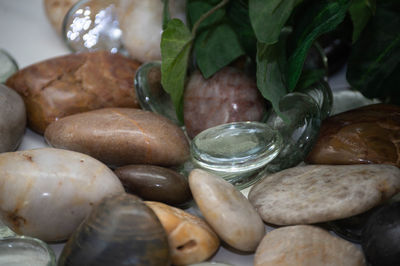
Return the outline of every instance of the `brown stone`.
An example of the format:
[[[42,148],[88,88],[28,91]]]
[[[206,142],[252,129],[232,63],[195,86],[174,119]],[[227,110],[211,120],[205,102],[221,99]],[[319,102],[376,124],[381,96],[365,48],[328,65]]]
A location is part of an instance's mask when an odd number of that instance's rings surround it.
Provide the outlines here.
[[[185,265],[200,262],[205,260],[215,253],[219,246],[220,242],[218,237],[208,225],[200,218],[190,214],[182,210],[162,203],[147,201],[146,204],[156,213],[168,235],[168,239],[172,258],[172,263],[175,265]]]
[[[255,80],[248,76],[242,71],[232,67],[225,67],[210,78],[206,80],[199,71],[194,72],[190,78],[184,96],[184,121],[188,135],[192,138],[205,129],[222,124],[231,122],[248,121],[259,121],[264,113],[266,106],[263,98],[257,88]]]
[[[136,97],[133,82],[133,78],[140,64],[136,61],[126,58],[121,55],[104,52],[96,52],[92,53],[72,54],[47,60],[27,67],[17,72],[7,80],[7,85],[15,90],[23,97],[27,110],[29,127],[41,134],[50,123],[68,115],[106,107],[127,107],[138,108],[139,104]]]
[[[400,106],[384,104],[376,104],[355,109],[330,117],[323,121],[317,142],[305,161],[315,164],[366,164],[371,163],[395,165],[400,168]]]
[[[361,251],[354,245],[344,240],[332,235],[328,232],[315,226],[299,225],[295,226],[284,227],[273,230],[264,237],[257,249],[254,260],[254,266],[306,266],[313,265],[358,266],[365,265],[365,260]]]
[[[169,120],[161,115],[139,109],[129,108],[104,108],[65,117],[53,123],[46,129],[45,136],[46,141],[51,145],[55,147],[81,152],[90,155],[107,164],[117,166],[132,164],[151,164],[163,166],[179,165],[187,160],[189,156],[189,145],[183,131]]]

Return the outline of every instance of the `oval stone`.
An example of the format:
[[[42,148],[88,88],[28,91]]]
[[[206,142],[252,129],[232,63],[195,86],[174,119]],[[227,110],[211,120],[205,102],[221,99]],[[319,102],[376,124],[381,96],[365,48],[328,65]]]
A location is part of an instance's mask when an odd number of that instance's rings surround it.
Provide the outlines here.
[[[53,147],[72,150],[84,153],[92,156],[109,165],[150,164],[165,166],[178,165],[186,161],[189,156],[189,145],[183,131],[169,120],[157,114],[139,109],[123,108],[105,108],[88,112],[72,115],[59,120],[53,123],[46,129],[45,136],[46,141]]]
[[[106,107],[129,107],[138,108],[139,104],[136,97],[132,80],[139,65],[137,61],[132,60],[117,54],[100,51],[98,52],[74,54],[53,58],[27,67],[19,71],[8,79],[6,85],[17,91],[23,98],[26,105],[29,125],[32,129],[41,134],[50,123],[68,115]]]
[[[114,194],[119,194],[124,192],[123,186],[113,172],[103,164],[89,156],[75,152],[50,148],[13,152],[0,154],[0,216],[3,222],[18,234],[26,235],[38,238],[44,241],[57,241],[66,240],[91,210],[93,205],[99,202],[103,197]]]
[[[307,224],[330,221],[350,217],[364,212],[388,199],[400,191],[400,169],[390,165],[374,165],[310,165],[290,168],[271,175],[264,176],[262,180],[252,187],[249,193],[249,200],[257,210],[265,222],[280,225]]]
[[[344,240],[332,235],[328,232],[315,226],[301,225],[292,226],[279,228],[267,233],[256,250],[254,261],[254,266],[277,266],[296,265],[300,266],[313,265],[335,265],[358,266],[365,265],[365,260],[361,251],[354,245]]]
[[[161,222],[168,235],[168,240],[172,258],[172,264],[177,265],[185,265],[193,263],[200,262],[205,260],[215,253],[219,246],[219,239],[212,229],[208,226],[206,222],[200,218],[190,214],[182,210],[162,203],[147,201],[146,204],[154,211]]]
[[[232,67],[225,67],[210,78],[206,80],[199,71],[194,72],[190,77],[184,95],[184,122],[189,137],[192,138],[202,131],[211,127],[231,122],[252,121],[260,121],[265,111],[266,106],[263,98],[257,88],[255,80],[249,77],[242,71]]]
[[[355,109],[330,117],[323,121],[318,139],[306,160],[307,162],[315,164],[367,164],[371,163],[384,164],[391,164],[400,167],[400,106],[384,104],[374,104]]]
[[[2,84],[0,84],[0,153],[4,152],[13,151],[17,148],[21,141],[25,131],[26,123],[26,116],[25,105],[21,97],[13,90]]]
[[[231,184],[221,178],[199,169],[194,169],[189,176],[189,184],[194,198],[202,214],[221,239],[231,246],[242,251],[254,251],[264,235],[265,231],[264,225],[259,215],[247,199]]]
[[[152,165],[128,165],[115,169],[115,174],[117,175],[128,192],[135,194],[145,200],[158,201],[173,205],[183,204],[191,198],[191,192],[186,177],[171,169]]]
[[[124,194],[104,198],[97,206],[95,206],[90,214],[74,233],[68,241],[63,250],[58,263],[59,266],[91,265],[95,266],[144,265],[170,265],[170,256],[167,235],[157,217],[151,209],[141,200],[138,197],[124,193]]]
[[[49,20],[53,27],[57,32],[57,33],[61,34],[63,22],[64,18],[68,11],[73,5],[79,1],[80,0],[44,0],[43,3],[46,14]]]

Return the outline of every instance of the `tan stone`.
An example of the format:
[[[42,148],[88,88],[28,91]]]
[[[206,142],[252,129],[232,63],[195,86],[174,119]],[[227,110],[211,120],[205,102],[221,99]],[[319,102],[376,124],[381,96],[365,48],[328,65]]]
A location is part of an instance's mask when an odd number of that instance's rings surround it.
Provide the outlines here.
[[[269,232],[263,239],[255,252],[254,266],[290,266],[294,265],[299,266],[318,266],[322,265],[327,266],[357,266],[365,265],[365,260],[361,251],[353,244],[330,234],[326,231],[315,226],[299,225],[296,226],[282,227]]]
[[[107,164],[116,166],[132,164],[151,164],[165,166],[178,165],[186,161],[189,156],[189,145],[183,131],[169,120],[161,115],[139,109],[129,108],[106,108],[73,115],[61,119],[53,123],[46,129],[45,136],[46,141],[51,145],[55,147],[77,151],[90,155]]]
[[[180,209],[158,202],[146,201],[145,203],[156,213],[168,235],[168,239],[172,258],[172,263],[176,265],[183,265],[200,262],[205,260],[215,253],[219,246],[219,239],[212,229],[200,218],[190,214]]]
[[[72,6],[80,0],[44,0],[43,2],[46,14],[49,20],[54,28],[57,32],[59,34],[61,34],[64,17]]]
[[[260,182],[253,186],[249,194],[249,200],[257,210],[265,222],[280,225],[305,224],[323,222],[349,217],[367,211],[400,191],[400,169],[391,165],[374,165],[344,165],[340,166],[328,165],[310,165],[292,168],[264,177]]]

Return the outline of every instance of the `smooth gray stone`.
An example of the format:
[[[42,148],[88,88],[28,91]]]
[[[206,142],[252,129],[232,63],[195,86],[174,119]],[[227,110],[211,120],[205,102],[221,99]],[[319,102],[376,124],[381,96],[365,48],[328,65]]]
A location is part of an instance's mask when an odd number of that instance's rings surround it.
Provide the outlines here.
[[[25,105],[22,99],[18,93],[4,85],[0,83],[0,153],[3,152],[13,151],[16,150],[20,143],[24,134],[26,126],[26,114]]]

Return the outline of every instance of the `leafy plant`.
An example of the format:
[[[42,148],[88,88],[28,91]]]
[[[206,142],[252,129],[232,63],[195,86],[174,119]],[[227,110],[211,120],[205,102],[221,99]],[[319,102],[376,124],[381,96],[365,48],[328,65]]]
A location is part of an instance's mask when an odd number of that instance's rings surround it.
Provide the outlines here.
[[[187,26],[176,19],[170,20],[166,7],[164,17],[166,27],[162,37],[161,47],[162,55],[162,85],[171,94],[179,118],[183,119],[182,106],[182,98],[189,64],[194,62],[205,78],[209,78],[218,71],[240,57],[245,55],[256,64],[257,85],[262,95],[271,102],[274,109],[279,113],[278,103],[283,96],[301,86],[307,86],[325,74],[322,69],[304,70],[303,66],[310,48],[319,38],[339,28],[348,15],[351,19],[353,26],[353,47],[348,66],[347,78],[350,84],[368,97],[377,97],[399,103],[399,91],[395,86],[399,78],[400,44],[400,0],[327,0],[187,0]]]

